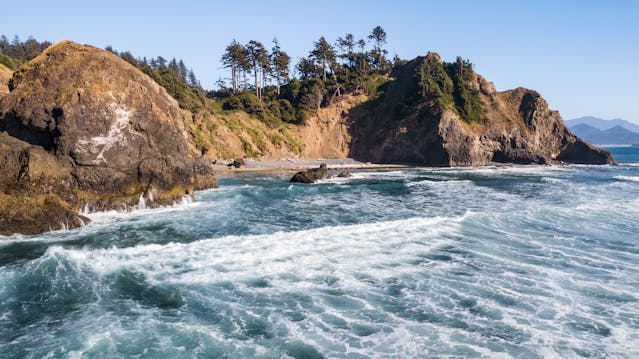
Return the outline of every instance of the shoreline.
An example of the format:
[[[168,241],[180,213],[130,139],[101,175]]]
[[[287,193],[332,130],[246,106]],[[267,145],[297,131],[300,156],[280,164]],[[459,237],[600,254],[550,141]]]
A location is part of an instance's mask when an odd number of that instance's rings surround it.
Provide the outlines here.
[[[264,160],[246,159],[246,165],[239,168],[230,167],[225,164],[217,164],[213,165],[213,169],[216,176],[221,177],[233,176],[233,174],[248,173],[285,173],[306,170],[313,168],[317,168],[322,164],[326,164],[329,170],[338,170],[375,169],[409,169],[418,168],[418,166],[397,164],[378,164],[361,162],[348,158],[342,159],[294,159]],[[228,163],[232,161],[224,161]]]
[[[603,166],[601,165],[586,165],[561,163],[537,164],[525,164],[503,163],[491,162],[484,165],[476,166],[448,167],[425,166],[405,164],[382,164],[378,163],[362,162],[349,158],[341,159],[245,159],[246,165],[239,168],[226,166],[231,160],[226,161],[222,164],[218,164],[212,165],[215,175],[219,178],[230,177],[238,174],[274,174],[278,173],[287,174],[319,167],[321,164],[325,163],[329,170],[355,170],[378,169],[430,169],[453,168],[510,168],[517,167],[580,166]]]

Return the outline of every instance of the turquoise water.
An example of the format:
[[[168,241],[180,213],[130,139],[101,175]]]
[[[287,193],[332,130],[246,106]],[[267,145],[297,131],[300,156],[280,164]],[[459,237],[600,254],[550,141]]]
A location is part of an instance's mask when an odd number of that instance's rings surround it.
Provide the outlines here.
[[[439,357],[639,357],[639,148],[612,148],[620,166],[541,166],[494,168],[357,171],[353,178],[329,180],[313,185],[289,184],[286,176],[221,178],[219,190],[198,192],[197,201],[170,208],[122,213],[92,214],[93,224],[80,229],[37,236],[0,238],[0,358],[126,357],[203,358],[225,357],[296,358]]]

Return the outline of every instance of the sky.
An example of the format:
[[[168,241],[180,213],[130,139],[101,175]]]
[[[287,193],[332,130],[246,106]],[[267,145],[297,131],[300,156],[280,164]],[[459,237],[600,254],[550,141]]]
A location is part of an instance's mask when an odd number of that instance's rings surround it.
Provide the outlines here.
[[[309,52],[314,42],[322,35],[332,42],[350,32],[358,38],[365,38],[373,27],[380,25],[388,34],[386,47],[390,55],[408,59],[434,51],[450,62],[459,55],[475,64],[475,69],[502,91],[521,86],[538,91],[566,119],[589,115],[604,118],[622,118],[639,123],[639,0],[560,0],[408,1],[341,0],[305,1],[191,1],[134,1],[72,1],[68,0],[46,1],[7,1],[1,5],[0,32],[10,38],[17,34],[23,40],[28,37],[55,42],[64,39],[100,47],[110,45],[118,51],[128,50],[138,57],[180,57],[196,74],[205,88],[213,88],[217,79],[229,76],[219,60],[227,44],[234,39],[244,43],[254,39],[270,47],[272,39],[276,37],[295,63]]]

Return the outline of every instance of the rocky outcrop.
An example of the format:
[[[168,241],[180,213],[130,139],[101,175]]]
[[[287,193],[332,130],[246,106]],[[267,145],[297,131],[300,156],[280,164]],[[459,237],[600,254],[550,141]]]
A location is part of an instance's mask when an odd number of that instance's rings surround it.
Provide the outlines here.
[[[131,208],[141,202],[150,207],[171,204],[199,189],[217,185],[209,163],[197,158],[186,129],[187,116],[163,88],[131,65],[109,52],[64,41],[51,47],[15,72],[9,83],[10,93],[0,100],[0,133],[0,153],[8,170],[0,175],[0,192],[16,201],[33,204],[32,209],[25,212],[13,211],[3,200],[0,211],[3,220],[2,233],[33,233],[48,229],[75,227],[87,221],[78,214],[79,209],[99,210]]]
[[[241,168],[241,167],[246,165],[246,161],[242,158],[238,158],[227,164],[227,167],[232,168]]]
[[[343,170],[339,172],[337,176],[339,178],[348,178],[352,177],[352,174],[347,170]]]
[[[290,180],[290,182],[299,183],[303,183],[308,184],[317,182],[319,180],[326,179],[330,177],[330,175],[326,164],[322,164],[317,168],[312,168],[304,171],[300,171],[295,174]]]
[[[427,57],[418,58],[395,70],[393,74],[394,80],[387,84],[384,95],[380,98],[353,109],[350,113],[352,140],[350,156],[360,160],[382,163],[405,163],[436,166],[478,166],[493,162],[503,162],[523,164],[541,164],[557,162],[600,164],[614,163],[614,159],[609,152],[590,145],[575,136],[565,127],[561,118],[557,112],[549,109],[547,103],[537,92],[521,88],[509,91],[495,92],[494,86],[469,68],[462,68],[463,76],[457,76],[459,69],[452,64],[444,64],[438,55],[430,53]]]

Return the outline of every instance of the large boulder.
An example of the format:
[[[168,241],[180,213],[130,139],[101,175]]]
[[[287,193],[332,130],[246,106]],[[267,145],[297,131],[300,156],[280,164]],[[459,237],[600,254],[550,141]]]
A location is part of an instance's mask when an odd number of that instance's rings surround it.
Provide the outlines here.
[[[290,180],[290,182],[299,183],[305,183],[307,184],[314,183],[319,180],[329,178],[330,176],[328,169],[326,164],[321,164],[319,168],[313,168],[306,170],[297,172]]]
[[[10,93],[0,100],[0,130],[7,133],[0,137],[0,154],[8,157],[7,166],[12,168],[25,158],[45,158],[52,164],[48,167],[42,167],[39,160],[33,163],[44,178],[59,178],[66,186],[47,186],[30,178],[28,188],[38,188],[38,192],[63,198],[73,212],[79,209],[99,210],[131,208],[143,200],[148,207],[171,204],[198,189],[215,186],[216,182],[209,164],[197,158],[186,131],[187,116],[161,86],[133,66],[107,51],[64,41],[51,47],[15,72],[9,83]],[[1,191],[8,195],[18,196],[20,186],[16,181],[15,174],[0,174]],[[82,221],[66,221],[70,224],[48,223],[52,229],[77,226]],[[18,158],[13,150],[8,150],[16,140],[21,143]],[[18,225],[5,231],[25,232]]]

